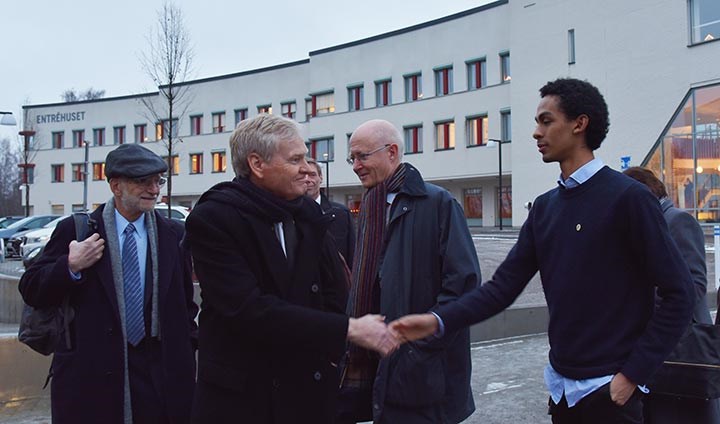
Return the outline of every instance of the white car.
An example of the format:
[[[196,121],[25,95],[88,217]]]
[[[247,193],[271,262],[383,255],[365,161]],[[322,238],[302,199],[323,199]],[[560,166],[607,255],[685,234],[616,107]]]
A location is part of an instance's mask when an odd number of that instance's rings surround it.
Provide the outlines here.
[[[26,233],[23,238],[24,238],[23,242],[20,246],[20,255],[21,257],[36,247],[44,246],[48,241],[58,223],[70,215],[65,215],[50,222],[41,228]]]
[[[189,209],[183,206],[171,206],[171,213],[170,218],[181,221],[185,221],[190,212]],[[159,212],[166,217],[168,216],[168,208],[167,204],[163,203],[159,203],[155,205],[155,210]]]

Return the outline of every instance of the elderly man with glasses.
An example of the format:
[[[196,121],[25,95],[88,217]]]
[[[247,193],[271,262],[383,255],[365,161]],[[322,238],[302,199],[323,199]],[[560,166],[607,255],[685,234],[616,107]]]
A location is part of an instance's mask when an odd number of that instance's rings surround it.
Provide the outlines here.
[[[53,423],[189,423],[195,380],[196,316],[198,309],[194,302],[189,255],[180,245],[184,232],[182,225],[166,218],[153,210],[168,168],[163,159],[144,147],[127,143],[108,153],[105,169],[112,195],[108,202],[91,213],[89,222],[94,225],[87,240],[76,240],[75,220],[71,217],[61,222],[53,234],[42,255],[23,275],[19,287],[26,303],[37,308],[57,307],[67,300],[75,314],[69,326],[70,344],[63,342],[56,347],[51,368],[51,399]]]
[[[348,161],[366,190],[361,204],[348,310],[349,316],[358,317],[369,313],[380,314],[391,320],[415,311],[425,312],[451,301],[471,290],[479,283],[481,276],[475,248],[461,207],[447,190],[425,182],[416,167],[402,161],[403,145],[399,131],[387,121],[373,120],[358,127],[351,137]],[[469,330],[465,328],[431,339],[404,345],[390,356],[384,358],[352,345],[345,364],[341,392],[341,403],[336,422],[340,424],[371,420],[377,423],[457,423],[467,418],[474,410],[470,381]]]

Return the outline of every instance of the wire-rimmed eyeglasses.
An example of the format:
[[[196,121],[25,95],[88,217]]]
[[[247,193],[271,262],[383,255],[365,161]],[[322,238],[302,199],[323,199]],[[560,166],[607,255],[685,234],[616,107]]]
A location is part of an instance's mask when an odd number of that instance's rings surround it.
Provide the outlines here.
[[[369,156],[382,150],[386,149],[392,145],[390,144],[385,144],[385,145],[367,153],[363,153],[351,154],[346,160],[349,165],[353,165],[356,159],[362,163],[367,160]]]

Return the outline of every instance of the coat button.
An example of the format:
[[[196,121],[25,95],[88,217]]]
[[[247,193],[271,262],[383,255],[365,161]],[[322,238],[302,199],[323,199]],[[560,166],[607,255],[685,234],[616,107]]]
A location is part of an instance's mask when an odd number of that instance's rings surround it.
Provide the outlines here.
[[[278,380],[273,378],[272,383],[274,389],[278,389],[280,386],[280,384]]]
[[[316,372],[315,372],[313,377],[315,381],[320,381],[322,378],[322,374],[318,371]]]
[[[113,330],[112,328],[108,328],[107,330],[107,334],[108,336],[112,336],[113,334]]]
[[[114,374],[110,371],[108,371],[104,374],[108,377],[109,377],[113,375]]]
[[[406,207],[407,206],[403,207],[403,211],[405,212],[409,209]]]
[[[312,284],[310,288],[312,293],[318,293],[319,291],[319,286],[316,284]]]

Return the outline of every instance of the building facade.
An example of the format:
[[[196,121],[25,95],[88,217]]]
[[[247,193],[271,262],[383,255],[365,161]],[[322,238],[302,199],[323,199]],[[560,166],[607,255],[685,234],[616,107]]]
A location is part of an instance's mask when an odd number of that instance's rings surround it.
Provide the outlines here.
[[[720,28],[720,6],[716,0],[606,0],[502,0],[450,16],[357,41],[312,52],[306,60],[182,83],[190,98],[184,114],[173,117],[173,134],[183,141],[173,146],[173,203],[190,206],[213,184],[233,178],[228,142],[232,130],[238,122],[263,112],[283,115],[302,123],[310,154],[324,164],[332,198],[357,211],[363,190],[347,162],[349,134],[361,123],[378,117],[393,122],[404,135],[406,161],[416,165],[426,179],[450,190],[461,203],[471,226],[521,225],[527,216],[526,204],[557,183],[558,167],[541,163],[532,135],[539,87],[560,76],[587,79],[602,90],[610,107],[611,131],[596,155],[613,168],[649,164],[665,178],[675,202],[705,221],[717,221],[720,209],[720,87]],[[104,180],[104,157],[120,143],[140,143],[166,157],[167,121],[149,117],[147,102],[162,110],[161,96],[158,92],[88,101],[24,106],[25,127],[35,132],[29,181],[33,213],[65,213],[82,208],[85,164],[84,142],[88,142],[88,206],[98,205],[111,196]]]

